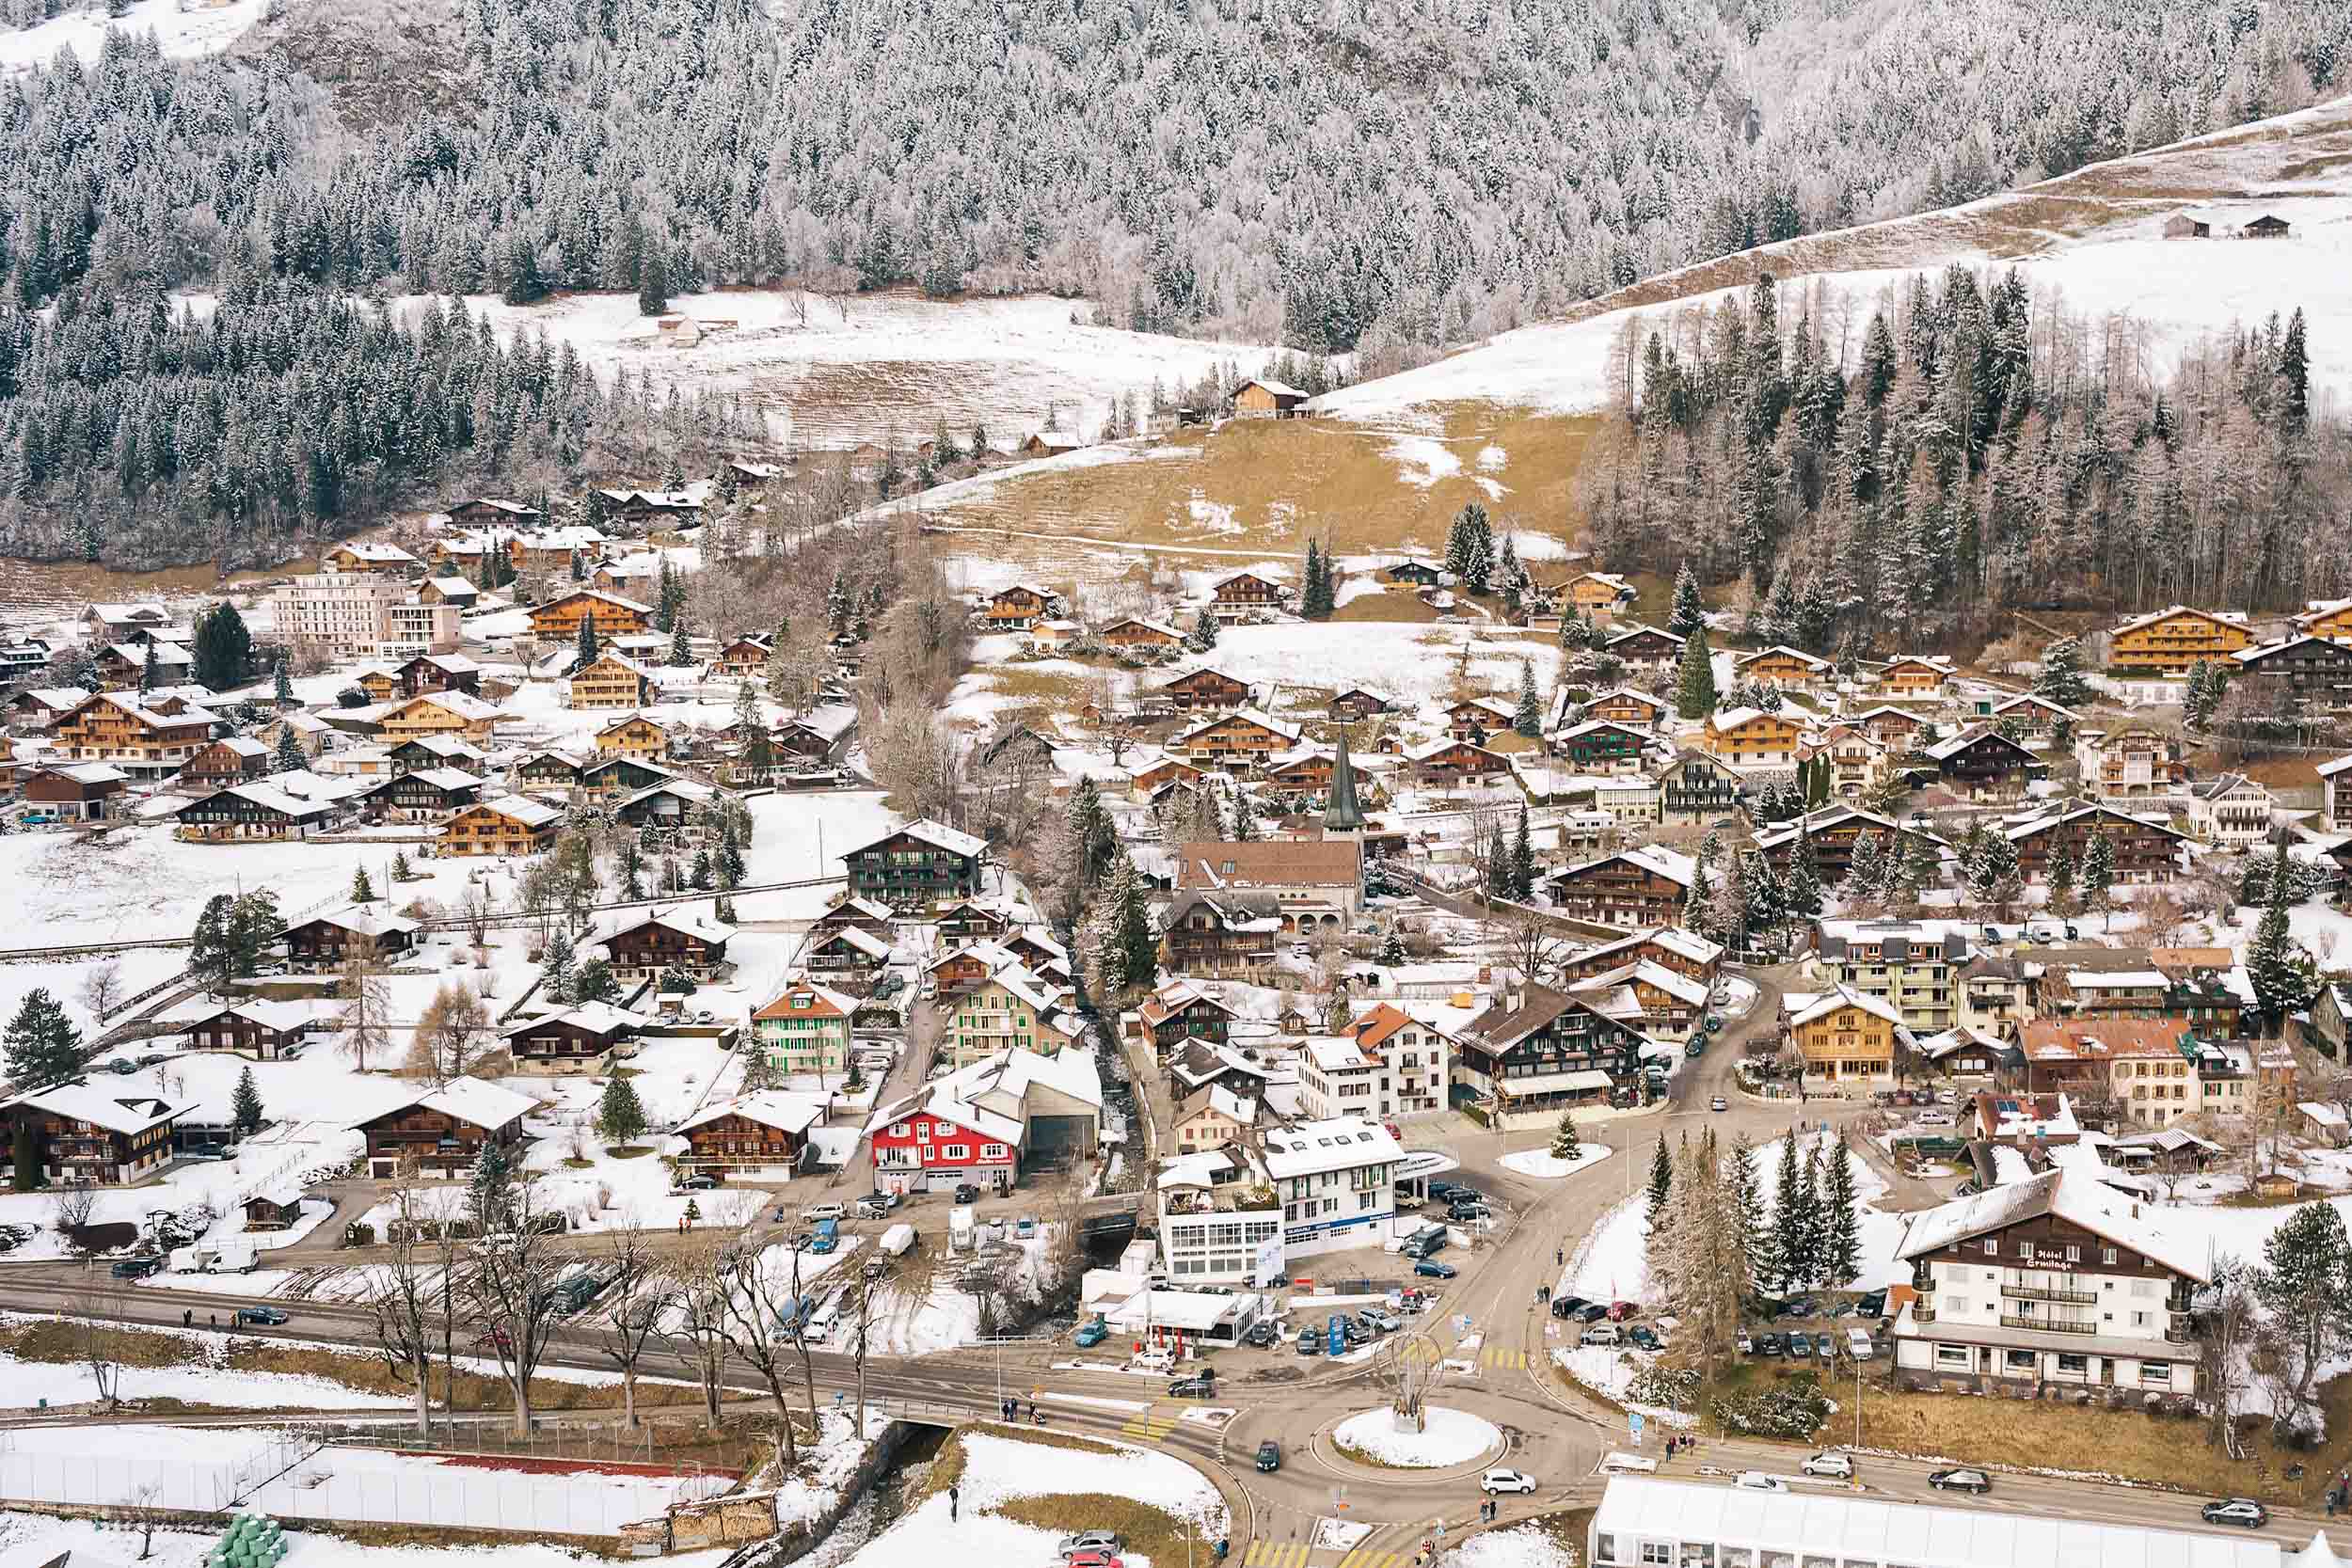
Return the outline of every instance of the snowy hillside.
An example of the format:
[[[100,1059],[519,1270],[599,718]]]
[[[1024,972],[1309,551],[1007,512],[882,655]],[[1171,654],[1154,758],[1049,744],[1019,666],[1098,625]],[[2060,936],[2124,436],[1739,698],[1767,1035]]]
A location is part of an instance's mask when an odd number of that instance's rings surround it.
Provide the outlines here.
[[[136,34],[152,30],[165,57],[175,58],[220,53],[239,35],[263,17],[266,0],[234,0],[225,5],[183,9],[177,0],[136,0],[121,17],[109,19],[103,5],[69,10],[29,28],[0,30],[0,76],[52,63],[60,49],[69,48],[84,61],[96,60],[110,27]]]

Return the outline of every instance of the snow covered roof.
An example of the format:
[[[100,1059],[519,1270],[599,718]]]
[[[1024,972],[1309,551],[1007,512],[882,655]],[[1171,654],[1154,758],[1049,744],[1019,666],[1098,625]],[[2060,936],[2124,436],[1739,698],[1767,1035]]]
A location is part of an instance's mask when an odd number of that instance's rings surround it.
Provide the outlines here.
[[[251,782],[226,786],[210,792],[177,809],[172,815],[179,816],[200,809],[224,796],[231,797],[294,819],[305,819],[322,816],[330,809],[327,801],[300,800],[267,782]]]
[[[1184,744],[1195,736],[1220,725],[1236,721],[1256,724],[1295,744],[1300,739],[1300,731],[1295,726],[1275,719],[1256,707],[1245,705],[1226,713],[1210,718],[1189,727],[1169,740],[1167,745],[1171,749]]]
[[[1840,983],[1807,999],[1802,999],[1794,992],[1788,999],[1794,1007],[1788,1021],[1791,1025],[1803,1024],[1845,1007],[1855,1007],[1899,1026],[1903,1023],[1899,1011],[1887,1003]]]
[[[2352,766],[2352,753],[2318,765],[2316,770],[2321,778],[2329,778]]]
[[[886,958],[893,949],[891,943],[858,926],[841,926],[831,930],[815,945],[827,946],[836,942],[848,945],[869,958],[877,959]],[[1002,961],[1009,962],[1018,961],[1009,953],[1002,953]]]
[[[644,1016],[601,1001],[580,1003],[565,1008],[536,1012],[508,1024],[501,1030],[501,1036],[514,1036],[550,1022],[570,1023],[586,1033],[601,1037],[620,1033],[633,1033],[646,1022]]]
[[[351,541],[333,546],[328,554],[347,553],[360,560],[388,563],[416,563],[417,558],[399,546],[385,543],[370,543]]]
[[[678,1124],[673,1131],[681,1133],[728,1116],[736,1116],[798,1136],[823,1118],[826,1112],[826,1097],[772,1089],[760,1091],[707,1106],[702,1112]]]
[[[657,924],[672,930],[711,942],[723,942],[735,935],[737,927],[718,920],[711,912],[688,905],[680,905],[664,908],[658,907],[631,911],[619,911],[596,921],[593,941],[604,942],[646,926]]]
[[[1326,1120],[1302,1122],[1265,1132],[1265,1160],[1269,1174],[1278,1179],[1353,1168],[1375,1164],[1392,1164],[1402,1158],[1402,1149],[1383,1127],[1356,1117],[1338,1117]]]
[[[453,1079],[439,1087],[425,1090],[403,1089],[351,1123],[356,1127],[416,1105],[434,1110],[486,1131],[495,1131],[529,1113],[535,1103],[530,1097],[487,1081],[466,1076]]]
[[[1896,1256],[1906,1260],[2028,1220],[2050,1214],[2201,1283],[2210,1277],[2210,1260],[2205,1248],[2189,1238],[2170,1235],[2162,1227],[2160,1207],[2137,1203],[2097,1182],[2058,1169],[1915,1214]]]
[[[560,819],[564,814],[562,810],[550,804],[514,795],[509,795],[479,802],[479,808],[502,816],[526,827],[538,827]]]
[[[855,998],[803,976],[790,978],[774,997],[753,1014],[754,1020],[789,1017],[796,1013],[814,1013],[815,1007],[792,1007],[789,999],[797,994],[807,996],[843,1017],[852,1016],[858,1005]]]
[[[135,1134],[174,1119],[192,1108],[187,1104],[173,1104],[156,1096],[119,1093],[109,1086],[97,1085],[83,1078],[23,1093],[0,1104],[30,1106],[71,1120],[87,1121],[117,1134]]]
[[[297,926],[314,923],[323,924],[361,936],[374,936],[389,931],[409,932],[419,929],[419,921],[392,912],[389,909],[353,905],[310,915],[297,922]]]
[[[1696,1007],[1706,1006],[1710,990],[1706,982],[1687,976],[1647,958],[1642,958],[1620,966],[1601,974],[1572,984],[1568,989],[1580,993],[1613,986],[1634,983],[1645,984],[1664,992],[1689,1006]]]
[[[1785,644],[1776,644],[1737,658],[1734,666],[1740,668],[1775,656],[1795,659],[1817,671],[1830,669],[1829,661]]]
[[[1025,1100],[1031,1085],[1046,1087],[1099,1109],[1104,1098],[1100,1075],[1091,1051],[1071,1049],[1049,1055],[1016,1047],[968,1066],[940,1083],[942,1087],[960,1100],[972,1101],[999,1091]]]
[[[477,721],[504,716],[502,710],[493,704],[453,689],[421,693],[391,705],[385,710],[387,718],[408,712],[422,705],[434,706],[461,719]]]
[[[967,856],[978,856],[986,850],[986,840],[925,817],[906,823],[849,850],[847,854],[853,855],[901,833],[948,852]]]
[[[2123,623],[2111,630],[2109,636],[2118,635],[2159,623],[2175,615],[2188,614],[2212,623],[2244,626],[2246,618],[2243,612],[2207,610],[2181,604],[2176,604],[2166,609],[2145,614]]]

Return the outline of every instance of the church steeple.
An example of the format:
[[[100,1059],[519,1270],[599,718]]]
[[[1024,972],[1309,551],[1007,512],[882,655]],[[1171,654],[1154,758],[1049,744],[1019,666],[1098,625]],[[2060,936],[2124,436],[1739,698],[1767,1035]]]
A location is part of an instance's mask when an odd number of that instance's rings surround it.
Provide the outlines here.
[[[1365,819],[1358,799],[1355,775],[1349,754],[1346,727],[1340,729],[1327,807],[1322,820],[1325,837],[1359,836],[1365,828]]]

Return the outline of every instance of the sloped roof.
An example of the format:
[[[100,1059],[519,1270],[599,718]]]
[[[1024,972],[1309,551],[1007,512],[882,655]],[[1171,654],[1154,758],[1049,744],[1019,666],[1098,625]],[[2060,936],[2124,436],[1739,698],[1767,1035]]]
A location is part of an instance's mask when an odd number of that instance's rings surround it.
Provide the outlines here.
[[[2200,1283],[2210,1279],[2211,1259],[2206,1247],[2189,1237],[2170,1235],[2162,1226],[2160,1207],[2138,1203],[2100,1183],[2060,1168],[1913,1215],[1896,1256],[1905,1260],[2045,1214],[2066,1220],[2118,1246],[2137,1252]]]
[[[710,1105],[675,1127],[675,1132],[684,1133],[725,1117],[736,1116],[792,1135],[800,1135],[822,1119],[826,1112],[826,1097],[773,1089],[759,1091]]]
[[[1902,1023],[1900,1013],[1888,1003],[1841,984],[1814,996],[1809,1002],[1791,1012],[1789,1022],[1793,1025],[1805,1023],[1845,1007],[1855,1007],[1899,1027]]]
[[[73,1120],[88,1121],[110,1132],[127,1135],[138,1133],[172,1120],[190,1110],[190,1104],[174,1104],[157,1096],[123,1093],[81,1078],[20,1094],[3,1103],[8,1106],[27,1105]]]
[[[357,1126],[417,1105],[435,1110],[486,1131],[496,1131],[526,1115],[536,1103],[529,1097],[488,1081],[467,1076],[455,1078],[437,1088],[401,1090],[352,1123]]]

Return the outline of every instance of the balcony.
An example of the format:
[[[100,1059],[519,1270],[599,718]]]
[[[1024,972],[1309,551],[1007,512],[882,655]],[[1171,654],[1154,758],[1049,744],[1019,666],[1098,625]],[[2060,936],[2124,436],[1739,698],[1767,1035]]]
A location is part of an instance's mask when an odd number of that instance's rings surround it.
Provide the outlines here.
[[[2001,1327],[2060,1333],[2092,1334],[2097,1332],[2098,1325],[2091,1322],[2047,1319],[2038,1317],[2004,1314],[1998,1319]]]
[[[2036,1287],[2005,1282],[1999,1288],[2004,1298],[2091,1306],[2098,1303],[2098,1293],[2087,1290]]]

